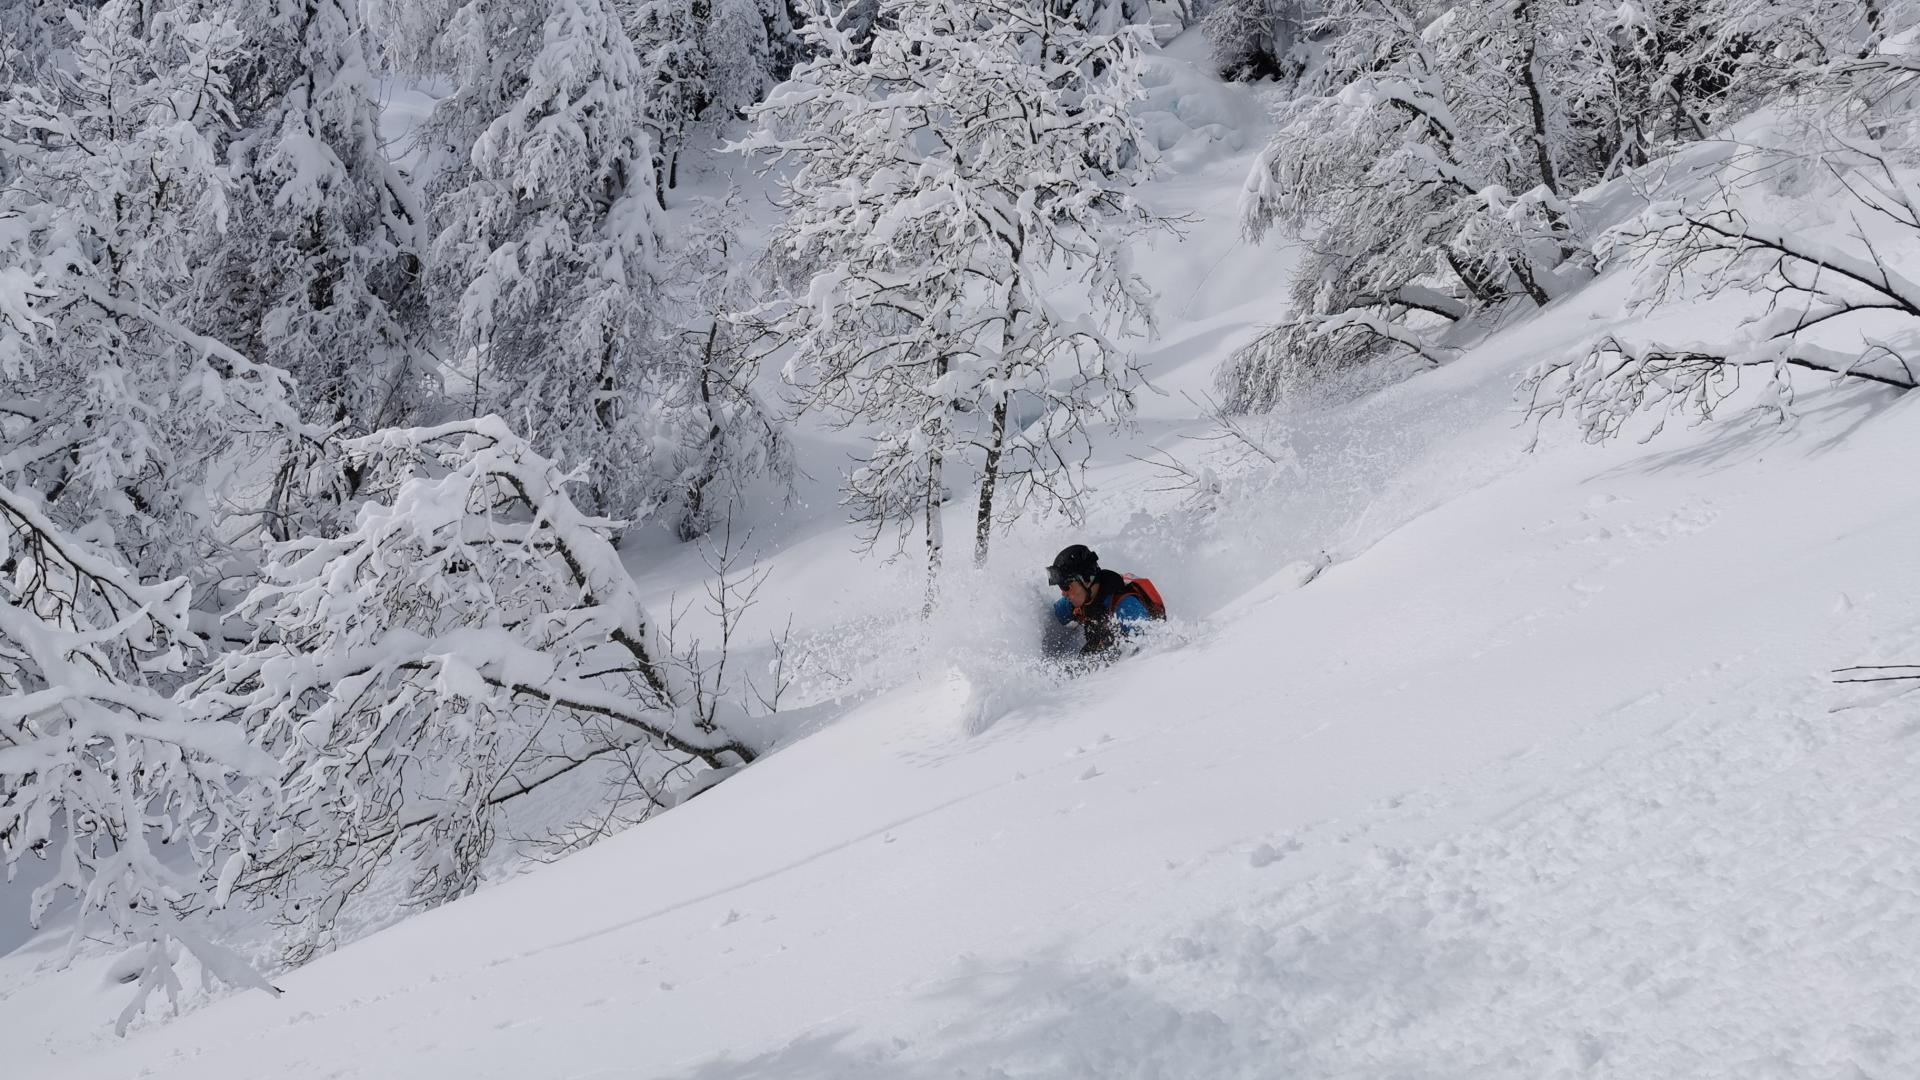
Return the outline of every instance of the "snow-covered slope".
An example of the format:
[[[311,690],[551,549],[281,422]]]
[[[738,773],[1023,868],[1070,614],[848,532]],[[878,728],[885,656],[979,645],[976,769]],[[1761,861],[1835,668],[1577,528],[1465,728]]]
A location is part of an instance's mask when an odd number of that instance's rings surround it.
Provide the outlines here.
[[[1831,685],[1828,669],[1873,660],[1920,662],[1920,493],[1893,466],[1920,453],[1920,401],[1808,383],[1791,425],[1739,417],[1637,446],[1584,447],[1554,428],[1530,455],[1510,395],[1521,371],[1616,318],[1628,283],[1617,276],[1493,338],[1451,366],[1277,431],[1301,464],[1256,505],[1222,506],[1209,526],[1182,515],[1136,454],[1203,429],[1178,393],[1149,401],[1137,440],[1113,452],[1086,530],[1039,522],[1007,537],[985,575],[956,584],[954,608],[905,684],[876,695],[692,802],[595,848],[359,942],[283,978],[284,997],[243,994],[121,1041],[76,1037],[74,1001],[117,997],[97,971],[53,973],[54,943],[39,942],[3,961],[0,1021],[29,1053],[0,1070],[13,1077],[795,1078],[828,1077],[1896,1077],[1920,1074],[1920,839],[1920,707]],[[1222,145],[1162,186],[1165,205],[1205,216],[1148,260],[1167,304],[1165,335],[1148,359],[1164,390],[1199,390],[1221,356],[1272,311],[1285,254],[1240,245],[1229,220],[1244,151]],[[1041,555],[1083,535],[1114,562],[1154,575],[1184,618],[1177,639],[1099,674],[1060,683],[1013,659]],[[797,607],[818,625],[885,607],[893,578],[846,554],[848,533],[816,526],[783,533],[764,607]],[[1308,585],[1294,562],[1326,551],[1334,563]]]

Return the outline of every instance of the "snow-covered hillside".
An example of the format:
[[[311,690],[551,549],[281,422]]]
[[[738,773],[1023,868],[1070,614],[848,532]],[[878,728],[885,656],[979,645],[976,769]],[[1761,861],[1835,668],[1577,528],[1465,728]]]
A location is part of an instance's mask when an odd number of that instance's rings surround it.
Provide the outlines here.
[[[523,1078],[1306,1077],[1902,1077],[1920,1075],[1920,741],[1920,706],[1879,686],[1834,686],[1832,668],[1920,661],[1920,495],[1901,464],[1920,452],[1920,402],[1882,388],[1803,378],[1790,422],[1728,408],[1715,423],[1596,448],[1550,423],[1534,451],[1513,392],[1526,370],[1618,322],[1635,281],[1625,265],[1433,371],[1345,404],[1277,416],[1261,436],[1298,460],[1255,497],[1230,483],[1205,511],[1160,488],[1150,451],[1188,456],[1211,427],[1193,402],[1229,350],[1278,317],[1290,252],[1240,241],[1233,211],[1257,142],[1258,102],[1193,72],[1188,38],[1154,62],[1174,170],[1152,189],[1156,210],[1192,216],[1182,239],[1160,239],[1138,259],[1161,297],[1162,336],[1142,357],[1154,386],[1133,439],[1103,444],[1087,523],[1023,522],[978,573],[956,577],[938,622],[921,632],[905,617],[891,668],[724,784],[620,836],[354,943],[278,980],[283,996],[244,992],[116,1041],[105,1027],[124,995],[101,957],[60,970],[57,933],[0,958],[6,1078]],[[907,575],[858,555],[825,487],[757,522],[766,567],[755,633],[786,618],[819,640],[918,601]],[[1027,659],[1052,551],[1076,539],[1160,583],[1178,619],[1166,637],[1124,663],[1069,681]],[[697,555],[662,558],[643,539],[629,553],[652,601],[699,588]],[[802,451],[825,470],[845,448],[820,433]],[[969,508],[952,506],[950,530],[964,536]]]

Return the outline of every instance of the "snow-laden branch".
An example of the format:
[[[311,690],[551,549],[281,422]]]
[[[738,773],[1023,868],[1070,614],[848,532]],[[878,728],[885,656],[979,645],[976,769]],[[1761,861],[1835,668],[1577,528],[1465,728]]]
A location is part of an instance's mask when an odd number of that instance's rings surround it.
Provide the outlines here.
[[[1311,332],[1313,336],[1323,336],[1349,330],[1363,332],[1405,348],[1437,367],[1458,358],[1459,350],[1438,344],[1426,336],[1400,323],[1394,322],[1371,310],[1355,308],[1314,322]]]
[[[576,479],[534,451],[495,416],[425,428],[387,431],[343,443],[343,460],[361,473],[365,502],[352,528],[341,536],[300,538],[273,548],[265,580],[240,609],[259,629],[256,642],[224,658],[187,696],[202,715],[239,722],[272,758],[287,808],[281,820],[260,820],[244,841],[261,854],[243,886],[303,898],[314,942],[325,937],[344,906],[405,843],[415,857],[410,878],[416,900],[437,903],[468,891],[492,839],[493,798],[525,749],[612,724],[630,730],[633,741],[719,766],[751,762],[757,751],[685,705],[686,690],[609,538],[618,523],[582,513],[566,490]],[[408,821],[426,823],[402,836]]]
[[[1609,334],[1592,345],[1578,359],[1549,361],[1534,367],[1519,386],[1527,400],[1528,417],[1538,423],[1562,416],[1574,422],[1587,442],[1602,443],[1621,435],[1634,418],[1645,413],[1655,417],[1641,440],[1658,435],[1670,418],[1679,417],[1698,422],[1713,419],[1718,407],[1755,377],[1767,387],[1758,407],[1781,413],[1792,401],[1793,387],[1787,373],[1794,367],[1911,391],[1917,385],[1911,369],[1894,350],[1881,344],[1854,355],[1800,341],[1751,339],[1734,351],[1700,343],[1629,342]]]
[[[1679,222],[1658,229],[1658,241],[1670,258],[1696,260],[1716,251],[1739,255],[1770,257],[1774,260],[1769,269],[1779,274],[1783,288],[1818,294],[1832,286],[1802,283],[1807,280],[1794,272],[1800,268],[1829,274],[1869,290],[1909,316],[1920,318],[1920,283],[1893,269],[1876,249],[1862,256],[1816,238],[1752,221],[1738,211],[1726,210],[1712,213],[1684,215]]]
[[[251,969],[183,924],[182,911],[224,903],[223,869],[245,865],[246,853],[223,847],[240,822],[269,803],[274,761],[250,745],[240,725],[198,717],[153,685],[183,671],[200,644],[187,625],[188,586],[182,579],[151,586],[60,529],[30,497],[0,486],[0,617],[0,855],[10,879],[24,855],[55,859],[55,873],[33,893],[29,916],[35,925],[59,896],[71,895],[77,904],[71,944],[101,932],[146,944],[137,995],[121,1019],[122,1030],[154,989],[179,993],[172,969],[176,941],[186,945],[212,973],[233,985],[271,988]]]
[[[1409,283],[1399,287],[1386,296],[1363,296],[1354,298],[1356,306],[1373,307],[1390,307],[1397,306],[1429,313],[1457,322],[1471,314],[1471,304],[1459,296],[1423,284]]]

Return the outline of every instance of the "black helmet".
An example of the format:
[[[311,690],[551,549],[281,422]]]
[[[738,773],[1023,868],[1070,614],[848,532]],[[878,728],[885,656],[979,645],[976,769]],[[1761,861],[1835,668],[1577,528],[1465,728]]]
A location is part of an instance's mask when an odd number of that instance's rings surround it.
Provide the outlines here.
[[[1100,570],[1097,554],[1084,545],[1076,544],[1063,549],[1048,568],[1048,581],[1051,586],[1060,587],[1073,580],[1092,581]]]

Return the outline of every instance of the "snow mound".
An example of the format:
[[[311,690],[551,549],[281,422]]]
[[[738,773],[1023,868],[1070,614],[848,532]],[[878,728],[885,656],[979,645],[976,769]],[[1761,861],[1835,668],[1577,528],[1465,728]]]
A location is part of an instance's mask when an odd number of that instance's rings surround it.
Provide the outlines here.
[[[1225,83],[1204,67],[1165,52],[1150,52],[1142,81],[1148,95],[1134,107],[1163,163],[1180,172],[1259,146],[1266,127],[1266,117],[1258,94]],[[1191,30],[1170,47],[1177,48],[1199,33]]]

